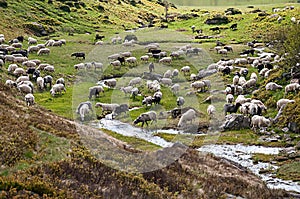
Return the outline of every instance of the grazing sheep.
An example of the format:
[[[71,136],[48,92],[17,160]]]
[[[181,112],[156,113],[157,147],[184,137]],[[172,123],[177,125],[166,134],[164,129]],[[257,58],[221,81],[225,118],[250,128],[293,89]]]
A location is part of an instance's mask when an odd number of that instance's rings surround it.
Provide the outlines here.
[[[180,74],[179,73],[178,69],[174,69],[172,72],[171,78],[172,77],[176,77]]]
[[[93,62],[95,61],[91,62],[91,63],[94,67],[95,72],[97,69],[100,69],[101,73],[103,70],[103,63],[97,62]]]
[[[195,90],[199,90],[200,88],[200,91],[203,91],[205,86],[205,83],[202,81],[198,81],[191,83],[190,86],[192,88]]]
[[[157,115],[155,111],[148,111],[150,112],[143,113],[138,116],[133,122],[133,125],[137,125],[138,123],[142,123],[141,127],[142,126],[143,128],[145,122],[148,127],[148,120],[149,122],[150,120],[152,125],[153,121],[157,122]]]
[[[177,106],[182,107],[184,104],[185,103],[185,99],[183,97],[179,96],[176,101],[177,105]]]
[[[157,91],[153,94],[152,101],[154,104],[159,104],[162,98],[162,92],[158,91]]]
[[[112,118],[115,118],[116,116],[122,114],[120,113],[125,113],[125,114],[129,111],[129,107],[128,104],[122,104],[118,106],[113,110],[112,114]]]
[[[289,103],[295,103],[295,100],[283,99],[281,99],[277,101],[277,110],[280,110],[281,107],[285,106]]]
[[[142,105],[146,105],[146,106],[150,105],[151,106],[153,102],[153,97],[151,96],[146,96],[148,97],[144,97],[144,99],[142,101]]]
[[[62,83],[61,84],[65,85],[65,81],[63,77],[60,78],[59,77],[56,81],[56,84]]]
[[[171,70],[167,70],[164,74],[163,77],[166,78],[171,78],[172,74],[172,71]]]
[[[11,80],[6,80],[5,85],[6,85],[10,87],[17,87],[17,83],[15,81]]]
[[[300,84],[298,83],[292,83],[285,86],[285,94],[287,94],[292,91],[294,91],[296,94],[297,90],[300,90]]]
[[[249,72],[247,68],[241,68],[239,73],[245,77],[247,76]]]
[[[130,90],[131,95],[133,98],[134,100],[135,98],[139,93],[139,89],[137,87],[133,87],[135,88],[132,88],[131,92]]]
[[[260,76],[264,77],[268,70],[269,72],[269,69],[267,68],[263,68],[259,73]]]
[[[246,81],[247,82],[243,84],[242,87],[245,88],[251,88],[256,86],[256,80],[254,79],[248,79],[250,80]]]
[[[50,49],[47,48],[43,48],[41,49],[37,52],[38,57],[40,55],[49,55],[50,53]]]
[[[44,69],[44,71],[52,72],[56,71],[55,70],[54,66],[50,65],[46,66]]]
[[[158,81],[156,80],[152,81],[148,80],[146,84],[147,84],[147,88],[152,91],[156,92],[156,91],[160,90],[160,85]]]
[[[37,46],[29,46],[27,49],[28,53],[33,53],[33,52],[37,53],[38,52],[40,48]]]
[[[271,117],[270,119],[263,117],[265,116],[254,115],[253,117],[252,115],[251,122],[252,129],[257,130],[255,129],[263,127],[267,127],[271,126],[272,122],[272,121]]]
[[[33,94],[29,93],[25,95],[25,101],[28,106],[34,105],[35,101],[35,96],[34,98]]]
[[[226,97],[226,102],[229,103],[233,103],[234,99],[234,96],[231,94],[227,94]]]
[[[29,76],[19,76],[16,81],[16,83],[20,83],[22,81],[29,81]]]
[[[123,92],[124,92],[125,95],[129,93],[131,93],[131,92],[133,88],[132,86],[128,86],[126,87],[122,87],[119,89]]]
[[[238,85],[242,85],[246,83],[247,82],[245,78],[246,77],[241,76],[243,77],[239,77],[238,84]]]
[[[245,98],[245,96],[243,95],[238,95],[238,96],[235,101],[236,105],[238,103],[243,104],[247,102],[250,102],[251,100],[251,98]]]
[[[135,78],[134,78],[130,80],[128,85],[130,86],[134,86],[140,84],[141,84],[142,80],[142,78],[141,77],[137,77]]]
[[[227,55],[228,51],[226,49],[222,49],[217,52],[220,54],[222,54]]]
[[[52,76],[48,75],[43,78],[44,80],[44,87],[47,88],[47,84],[49,84],[49,87],[52,87],[52,80],[53,80]]]
[[[104,84],[109,87],[112,88],[114,88],[115,87],[117,82],[116,79],[106,79],[108,80],[104,80]]]
[[[85,68],[86,69],[88,70],[91,69],[93,65],[91,64],[93,63],[87,62],[85,64],[84,62]]]
[[[33,91],[32,87],[28,86],[30,85],[25,84],[21,84],[17,86],[18,90],[23,93],[28,94],[29,93],[33,93]]]
[[[104,93],[104,90],[102,86],[98,85],[96,86],[90,87],[89,90],[89,98],[91,101],[92,96],[99,97],[99,95],[101,92]]]
[[[120,57],[123,57],[118,53],[114,54],[108,56],[108,60],[116,60]]]
[[[214,105],[209,105],[207,108],[207,112],[210,117],[210,118],[214,118],[215,117],[216,109]]]
[[[81,103],[78,105],[77,109],[77,113],[80,114],[81,121],[83,122],[86,115],[89,114],[90,111],[94,111],[92,110],[92,106],[90,102],[88,100],[87,102]]]
[[[62,84],[54,84],[50,90],[50,94],[54,97],[57,93],[61,94],[63,90],[65,93],[66,91],[65,86]]]
[[[44,78],[40,77],[37,77],[36,83],[38,87],[38,89],[43,90],[44,88]]]
[[[13,73],[15,76],[25,75],[26,73],[26,71],[22,68],[16,68]]]
[[[125,62],[129,63],[127,64],[137,65],[137,58],[135,57],[129,57],[125,59]]]
[[[196,118],[196,114],[195,110],[191,109],[190,109],[183,114],[182,115],[180,118],[180,119],[177,125],[178,127],[182,127],[187,124],[185,123],[189,121],[192,123],[192,121]]]
[[[120,68],[121,66],[121,62],[118,60],[117,60],[110,62],[110,65],[113,66],[114,69],[118,67]]]
[[[235,105],[233,104],[224,104],[223,109],[224,109],[225,117],[229,111],[230,115],[232,113],[236,113],[238,109],[241,105],[240,103],[236,103]]]
[[[85,53],[83,52],[74,52],[76,53],[72,53],[71,56],[72,57],[85,59]]]
[[[31,37],[28,37],[28,45],[37,44],[37,40]]]
[[[252,72],[250,76],[250,79],[255,79],[257,82],[258,79],[257,74],[254,72]]]
[[[258,105],[262,112],[263,111],[267,111],[267,108],[261,100],[256,99],[252,99],[251,102],[252,103]]]
[[[282,86],[277,84],[273,82],[268,82],[270,83],[267,83],[265,87],[267,89],[265,90],[270,90],[274,91],[278,89],[282,89],[283,87]]]
[[[171,64],[172,60],[172,58],[170,57],[164,57],[160,59],[159,62],[160,63],[162,63],[165,64],[163,63],[167,64]]]
[[[233,84],[236,85],[239,83],[239,76],[237,75],[236,74],[233,78]]]
[[[112,112],[116,109],[115,108],[119,106],[119,104],[112,103],[114,104],[103,103],[97,102],[95,105],[96,109],[97,107],[101,107],[102,109],[103,114],[105,112]]]
[[[153,72],[155,67],[154,64],[155,63],[150,62],[148,66],[150,74],[151,73]]]
[[[172,84],[172,79],[168,78],[163,78],[159,81],[164,85],[171,86]]]
[[[140,57],[140,60],[144,62],[148,62],[149,60],[149,55],[144,55]]]
[[[176,95],[176,93],[177,95],[180,89],[180,85],[176,83],[176,85],[175,83],[172,87],[171,85],[171,90],[173,93],[174,94]]]
[[[185,66],[181,68],[180,71],[183,72],[184,76],[185,75],[190,73],[190,67],[189,66]]]
[[[211,81],[209,80],[202,80],[202,81],[204,84],[205,85],[204,88],[209,89],[211,88]]]
[[[17,67],[18,69],[18,65],[16,64],[10,64],[7,70],[9,74],[10,73],[13,73],[14,72]]]

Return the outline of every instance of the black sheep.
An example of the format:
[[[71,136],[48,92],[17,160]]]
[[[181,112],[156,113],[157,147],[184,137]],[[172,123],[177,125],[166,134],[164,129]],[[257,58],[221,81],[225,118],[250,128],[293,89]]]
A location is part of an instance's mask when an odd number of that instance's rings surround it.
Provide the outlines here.
[[[71,56],[71,57],[75,56],[75,58],[81,57],[81,58],[85,59],[85,53],[81,52],[74,52],[76,53],[72,53]]]
[[[220,71],[224,74],[222,75],[229,75],[231,71],[229,67],[226,67]]]
[[[236,103],[235,105],[233,104],[224,104],[224,112],[226,117],[227,113],[231,113],[229,114],[233,113],[236,113],[238,109],[241,105],[240,103]]]

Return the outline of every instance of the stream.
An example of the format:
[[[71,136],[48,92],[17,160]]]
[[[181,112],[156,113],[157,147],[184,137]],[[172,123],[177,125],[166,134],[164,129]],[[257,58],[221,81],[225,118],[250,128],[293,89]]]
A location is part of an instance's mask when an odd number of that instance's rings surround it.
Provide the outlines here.
[[[255,164],[251,158],[253,153],[267,154],[272,155],[277,155],[283,148],[272,147],[254,146],[247,146],[239,144],[235,145],[220,145],[211,144],[205,145],[196,150],[203,152],[212,153],[216,156],[224,158],[232,161],[241,165],[242,166],[247,168],[260,177],[266,183],[269,188],[283,189],[289,191],[300,193],[300,185],[296,182],[281,179],[273,177],[271,174],[260,172],[260,170],[271,169],[275,169],[279,168],[271,163],[257,162]],[[100,122],[92,123],[94,127],[102,129],[106,129],[125,136],[129,136],[139,138],[162,147],[171,147],[174,143],[167,141],[160,137],[153,135],[156,131],[152,131],[133,126],[127,123],[122,122],[117,120],[112,120],[108,114],[105,118],[101,119]],[[158,130],[158,131],[171,134],[183,133],[176,130]]]

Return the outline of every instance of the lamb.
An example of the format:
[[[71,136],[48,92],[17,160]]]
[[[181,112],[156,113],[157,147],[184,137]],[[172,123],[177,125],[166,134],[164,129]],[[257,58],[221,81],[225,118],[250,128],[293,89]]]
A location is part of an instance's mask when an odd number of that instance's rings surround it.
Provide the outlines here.
[[[233,104],[224,104],[223,108],[224,108],[225,117],[227,114],[228,111],[231,115],[231,113],[236,113],[238,109],[241,105],[240,103],[236,103],[235,105]]]
[[[207,112],[210,117],[210,118],[214,118],[215,117],[216,109],[214,105],[209,105],[207,108]]]
[[[294,91],[296,93],[297,90],[300,90],[300,84],[298,83],[292,83],[285,86],[285,94],[287,94],[292,91]]]
[[[28,106],[34,105],[35,101],[34,103],[35,99],[35,96],[34,98],[33,94],[29,93],[25,95],[25,101]]]
[[[289,103],[295,103],[295,100],[283,99],[281,99],[277,101],[277,110],[280,110],[281,108],[281,107],[285,106]]]
[[[66,92],[65,86],[62,84],[54,84],[50,90],[50,93],[54,98],[55,94],[59,93],[60,95],[62,92],[62,91]]]
[[[47,48],[43,48],[41,49],[37,52],[38,57],[40,55],[49,55],[50,53],[50,49]]]
[[[277,84],[273,82],[268,82],[270,83],[267,83],[265,87],[267,89],[265,90],[270,90],[274,91],[278,89],[282,89],[283,87],[282,86]]]
[[[44,88],[44,79],[41,77],[37,77],[36,84],[37,82],[38,89],[43,90]]]
[[[120,105],[115,103],[111,104],[97,102],[95,105],[96,109],[97,107],[101,107],[102,108],[102,112],[112,112],[116,109],[115,108],[119,106]]]
[[[28,94],[29,93],[33,93],[33,91],[32,87],[28,86],[30,85],[25,84],[21,84],[17,86],[18,90],[23,93]]]
[[[191,109],[190,109],[183,114],[182,115],[180,118],[180,119],[177,125],[178,127],[182,127],[187,123],[185,122],[190,121],[192,124],[192,121],[196,118],[196,114],[195,110]]]
[[[131,79],[128,85],[130,86],[134,86],[140,84],[142,82],[142,78],[138,77]]]
[[[170,57],[164,57],[160,59],[159,62],[159,63],[163,63],[164,65],[164,63],[169,64],[171,64],[172,60],[172,58]]]
[[[137,125],[137,124],[142,122],[142,125],[141,125],[143,128],[145,122],[148,127],[148,121],[152,121],[151,122],[152,125],[153,121],[157,122],[157,115],[155,111],[148,111],[150,112],[143,113],[138,116],[133,122],[133,125]]]
[[[91,63],[94,67],[95,72],[97,69],[100,69],[101,73],[103,70],[103,63],[97,62],[93,62],[95,61],[91,62]]]
[[[102,86],[98,85],[96,86],[90,87],[89,90],[89,99],[93,98],[91,97],[93,96],[98,97],[101,92],[104,93],[104,90]]]
[[[251,122],[252,129],[256,130],[256,128],[267,127],[271,126],[272,122],[273,122],[271,118],[270,119],[263,117],[265,116],[254,115],[253,117],[252,115]]]
[[[166,78],[171,78],[172,74],[171,70],[167,70],[164,74],[163,77]]]
[[[150,105],[151,106],[153,102],[153,100],[152,96],[149,96],[145,97],[142,101],[142,105],[146,105],[146,106]]]
[[[234,99],[234,96],[231,94],[227,94],[226,97],[226,102],[229,103],[233,103]]]
[[[172,84],[172,79],[168,78],[163,78],[159,81],[164,85],[171,86]]]
[[[183,97],[179,96],[176,101],[177,106],[182,107],[184,105],[185,101],[185,99]]]
[[[176,85],[175,83],[172,87],[171,85],[171,90],[175,95],[179,92],[180,88],[180,85],[176,83]]]
[[[106,79],[108,80],[104,80],[104,84],[109,87],[112,88],[114,88],[115,87],[117,82],[116,79]]]
[[[184,76],[185,75],[190,73],[190,67],[189,66],[185,66],[181,68],[180,71],[183,72]]]

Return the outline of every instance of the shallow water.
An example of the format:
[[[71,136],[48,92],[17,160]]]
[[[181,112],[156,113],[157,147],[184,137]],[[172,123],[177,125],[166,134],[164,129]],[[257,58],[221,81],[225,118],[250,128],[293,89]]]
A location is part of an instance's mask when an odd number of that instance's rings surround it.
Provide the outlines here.
[[[235,145],[206,145],[196,150],[203,152],[212,153],[218,157],[222,157],[235,162],[246,168],[250,170],[255,174],[261,177],[262,180],[266,182],[267,186],[271,188],[282,189],[295,192],[300,193],[300,185],[295,182],[291,181],[283,180],[273,177],[269,174],[264,173],[260,173],[259,174],[260,170],[269,169],[277,169],[278,167],[269,163],[257,162],[259,163],[253,163],[252,154],[256,153],[274,155],[278,154],[283,148],[274,147],[252,146],[247,146],[239,144]],[[121,122],[117,120],[112,120],[110,115],[107,115],[106,118],[101,119],[100,122],[94,123],[92,125],[97,128],[101,128],[109,130],[125,136],[136,137],[157,145],[163,147],[171,147],[174,143],[167,141],[160,137],[152,135],[154,133],[159,132],[173,134],[182,134],[182,132],[173,129],[165,130],[161,130],[154,131],[132,126],[131,124]]]

